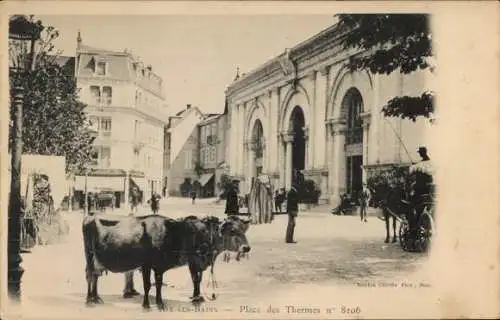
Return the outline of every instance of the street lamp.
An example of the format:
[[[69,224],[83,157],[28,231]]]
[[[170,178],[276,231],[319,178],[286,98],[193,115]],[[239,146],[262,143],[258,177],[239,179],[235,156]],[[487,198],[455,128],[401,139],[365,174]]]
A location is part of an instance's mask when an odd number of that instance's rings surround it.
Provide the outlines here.
[[[15,110],[12,114],[12,123],[13,127],[12,134],[11,159],[11,180],[9,206],[8,229],[8,288],[9,298],[15,301],[20,301],[21,291],[21,279],[24,272],[21,266],[22,259],[20,255],[21,215],[22,204],[21,203],[21,163],[23,144],[22,137],[23,111],[24,97],[23,93],[24,89],[22,86],[15,86],[12,91],[11,107]],[[28,58],[22,57],[22,62],[18,66],[14,66],[9,70],[14,73],[19,72],[21,77],[27,73],[34,70],[35,62],[34,55],[35,43],[40,38],[40,34],[44,27],[42,25],[40,21],[34,22],[22,15],[15,15],[10,17],[9,22],[9,39],[22,42],[30,42]]]

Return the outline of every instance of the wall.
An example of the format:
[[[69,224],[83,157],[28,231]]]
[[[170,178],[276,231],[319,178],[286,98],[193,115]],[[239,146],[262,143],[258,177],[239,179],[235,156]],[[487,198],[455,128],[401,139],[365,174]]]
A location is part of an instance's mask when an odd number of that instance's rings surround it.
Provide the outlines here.
[[[175,159],[171,162],[170,169],[168,172],[168,187],[170,195],[180,195],[180,191],[179,186],[183,183],[185,178],[191,178],[193,181],[199,178],[194,170],[194,164],[198,156],[198,131],[196,125],[188,136],[184,144],[180,146]],[[188,162],[190,167],[185,167]],[[190,152],[191,156],[187,157]]]

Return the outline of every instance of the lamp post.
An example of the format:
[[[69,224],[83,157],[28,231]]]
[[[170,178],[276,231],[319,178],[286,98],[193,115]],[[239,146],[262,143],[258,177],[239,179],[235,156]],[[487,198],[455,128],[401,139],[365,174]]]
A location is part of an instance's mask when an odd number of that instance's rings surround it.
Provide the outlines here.
[[[12,123],[13,127],[12,134],[11,159],[11,180],[9,206],[8,229],[8,290],[9,298],[14,301],[20,301],[21,293],[21,279],[24,271],[21,265],[22,259],[20,255],[21,219],[22,209],[21,186],[21,162],[23,145],[22,136],[24,93],[24,88],[21,86],[15,86],[12,91],[12,107],[14,111],[12,114]],[[21,63],[17,66],[10,68],[10,72],[19,72],[20,76],[24,76],[29,72],[34,70],[35,63],[34,54],[35,43],[40,37],[43,27],[40,21],[34,22],[22,15],[15,15],[10,17],[9,22],[9,40],[13,40],[21,42],[30,42],[30,49],[27,60],[20,51],[21,59]]]

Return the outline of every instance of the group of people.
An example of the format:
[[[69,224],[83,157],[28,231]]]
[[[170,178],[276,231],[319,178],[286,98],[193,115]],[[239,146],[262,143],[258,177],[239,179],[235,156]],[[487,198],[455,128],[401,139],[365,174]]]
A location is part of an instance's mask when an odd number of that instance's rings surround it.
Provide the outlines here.
[[[283,187],[276,191],[274,201],[276,212],[282,212],[282,205],[286,200],[286,212],[288,216],[288,221],[286,230],[285,243],[297,243],[294,239],[294,233],[296,222],[296,218],[298,215],[298,210],[299,196],[297,183],[293,183],[289,191],[287,193]],[[240,204],[239,197],[239,188],[237,180],[233,180],[226,191],[226,201],[225,214],[230,215],[239,215]]]

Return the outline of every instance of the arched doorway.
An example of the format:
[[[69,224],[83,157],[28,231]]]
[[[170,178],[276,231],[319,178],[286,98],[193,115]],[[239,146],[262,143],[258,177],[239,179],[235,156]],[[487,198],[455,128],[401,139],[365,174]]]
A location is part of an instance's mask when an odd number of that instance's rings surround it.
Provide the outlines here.
[[[252,166],[253,166],[252,171],[252,178],[259,176],[262,172],[263,164],[264,142],[264,135],[262,122],[258,118],[254,124],[252,132],[252,144],[251,149],[253,153],[253,158],[254,160]]]
[[[363,174],[363,122],[361,116],[363,109],[363,100],[361,94],[357,88],[350,88],[345,95],[342,102],[342,107],[345,113],[347,129],[345,133],[346,135],[345,139],[346,145],[345,154],[346,152],[346,192],[353,196],[357,197],[358,193],[362,188]]]
[[[302,108],[298,106],[296,106],[291,113],[291,117],[290,121],[291,125],[291,130],[293,134],[292,151],[292,181],[296,180],[297,175],[300,171],[305,169],[305,135],[304,131],[305,123],[304,114]]]

